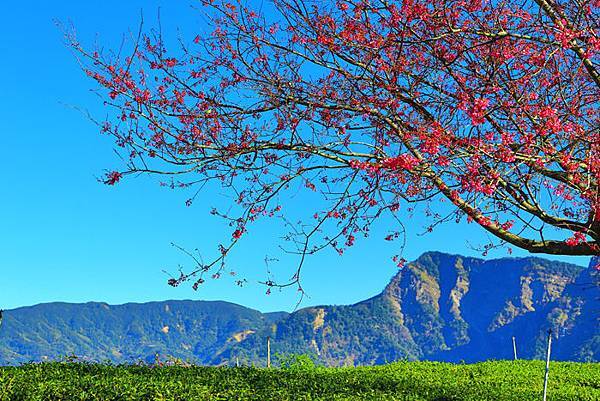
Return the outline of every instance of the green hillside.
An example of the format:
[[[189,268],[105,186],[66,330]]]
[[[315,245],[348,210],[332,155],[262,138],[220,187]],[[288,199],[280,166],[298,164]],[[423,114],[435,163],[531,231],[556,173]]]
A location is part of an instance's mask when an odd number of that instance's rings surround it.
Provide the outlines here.
[[[544,365],[542,361],[515,362],[487,362],[473,365],[424,362],[403,362],[375,367],[347,368],[313,368],[303,365],[280,369],[193,367],[119,366],[68,364],[36,364],[15,368],[0,368],[0,401],[26,400],[31,401],[53,400],[74,401],[186,401],[191,400],[288,401],[368,401],[528,401],[540,400],[543,386]],[[564,363],[552,363],[547,401],[597,401],[600,397],[600,370],[598,364]]]
[[[61,303],[45,304],[7,311],[0,332],[0,363],[9,364],[57,359],[69,355],[76,355],[85,360],[95,361],[132,362],[139,360],[153,362],[156,354],[168,355],[201,363],[208,363],[216,353],[233,341],[240,341],[247,335],[270,323],[273,318],[281,318],[281,314],[269,315],[237,305],[225,302],[183,301],[168,301],[142,304],[129,304],[114,306],[102,303],[73,304]]]
[[[600,289],[597,270],[538,258],[508,258],[485,261],[480,259],[430,252],[410,263],[394,277],[379,295],[354,305],[308,307],[295,312],[266,314],[227,302],[171,301],[112,306],[101,303],[76,304],[52,303],[7,311],[0,332],[0,365],[57,359],[66,355],[77,355],[84,360],[117,362],[154,361],[157,354],[164,359],[167,355],[201,364],[264,364],[266,359],[266,338],[271,336],[273,353],[311,354],[320,365],[335,366],[383,364],[399,360],[477,361],[512,358],[512,337],[516,336],[519,358],[543,358],[546,331],[551,328],[555,334],[553,358],[559,360],[600,361]]]
[[[232,360],[233,356],[247,360],[265,360],[264,337],[271,336],[273,349],[283,352],[309,353],[324,364],[332,366],[381,364],[401,359],[475,362],[490,359],[513,359],[512,336],[516,337],[520,358],[543,358],[546,331],[551,328],[555,333],[554,358],[562,360],[600,361],[600,297],[597,272],[579,266],[536,258],[510,258],[487,261],[439,253],[427,253],[408,265],[389,283],[381,294],[371,299],[349,306],[322,306],[303,309],[239,343],[234,344],[214,359],[213,364]]]

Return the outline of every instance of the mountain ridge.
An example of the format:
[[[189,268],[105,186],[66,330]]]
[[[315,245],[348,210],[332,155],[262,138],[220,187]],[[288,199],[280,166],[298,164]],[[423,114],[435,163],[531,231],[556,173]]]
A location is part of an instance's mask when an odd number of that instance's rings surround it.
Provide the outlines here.
[[[155,355],[170,355],[197,363],[217,365],[240,361],[246,364],[263,364],[265,359],[264,339],[271,336],[273,351],[285,353],[309,353],[322,364],[333,365],[378,364],[400,359],[422,359],[472,362],[487,359],[506,359],[512,357],[511,336],[517,335],[520,357],[537,358],[543,355],[545,329],[554,328],[556,333],[555,357],[559,359],[600,361],[600,299],[597,269],[537,257],[492,259],[488,260],[432,251],[425,253],[398,272],[378,295],[350,305],[319,305],[302,308],[292,313],[276,312],[265,313],[226,301],[171,300],[111,305],[104,302],[71,303],[55,302],[7,310],[0,334],[0,364],[16,364],[29,361],[55,359],[68,354],[80,355],[84,360],[107,361],[118,363],[141,361],[153,362]]]

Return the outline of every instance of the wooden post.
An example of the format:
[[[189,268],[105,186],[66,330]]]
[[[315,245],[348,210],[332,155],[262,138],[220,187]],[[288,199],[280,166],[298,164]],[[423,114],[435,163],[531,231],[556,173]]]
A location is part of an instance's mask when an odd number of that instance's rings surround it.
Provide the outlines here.
[[[236,367],[239,367],[239,359],[236,355]]]
[[[547,351],[546,360],[546,364],[544,382],[543,397],[543,401],[546,401],[547,395],[547,388],[549,372],[549,367],[551,351],[552,334],[552,330],[550,329],[549,328],[548,333]]]
[[[517,354],[516,341],[515,336],[512,336],[513,349],[514,359],[515,360],[517,360]]]
[[[270,368],[271,364],[271,358],[270,341],[270,336],[268,336],[267,339],[267,367]]]

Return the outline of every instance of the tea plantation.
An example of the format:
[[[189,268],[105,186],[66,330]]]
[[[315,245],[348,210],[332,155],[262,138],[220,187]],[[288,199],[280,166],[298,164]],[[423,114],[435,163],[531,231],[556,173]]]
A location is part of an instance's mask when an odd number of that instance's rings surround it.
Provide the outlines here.
[[[188,367],[118,366],[71,363],[49,363],[0,368],[0,401],[83,400],[113,401],[157,400],[238,400],[242,401],[293,400],[401,400],[428,401],[473,400],[541,400],[543,383],[544,363],[539,361],[500,361],[469,365],[428,362],[399,362],[383,366],[351,368],[325,368],[294,364],[284,368],[266,368]],[[593,364],[556,362],[551,364],[548,401],[600,401],[600,364]]]

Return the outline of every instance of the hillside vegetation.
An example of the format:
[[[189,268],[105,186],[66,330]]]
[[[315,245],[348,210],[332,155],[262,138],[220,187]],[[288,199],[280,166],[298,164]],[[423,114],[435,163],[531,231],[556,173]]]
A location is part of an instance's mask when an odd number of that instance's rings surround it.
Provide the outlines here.
[[[76,355],[85,360],[98,362],[129,363],[139,361],[153,362],[156,354],[167,355],[205,365],[233,364],[237,359],[245,364],[264,364],[266,357],[266,337],[270,336],[273,352],[310,354],[323,365],[342,366],[384,364],[403,359],[476,362],[492,359],[512,359],[512,336],[516,336],[519,356],[525,359],[540,359],[544,357],[546,331],[551,327],[555,334],[553,359],[594,362],[600,361],[600,290],[597,270],[538,258],[509,258],[485,261],[481,259],[430,252],[405,266],[377,296],[353,305],[307,307],[290,314],[281,312],[268,314],[226,302],[170,301],[112,306],[104,303],[73,304],[59,303],[45,304],[7,311],[0,332],[0,365],[59,359],[66,355]]]
[[[347,368],[317,368],[295,363],[284,369],[251,368],[119,366],[55,363],[25,365],[21,367],[0,368],[0,401],[40,401],[44,400],[81,401],[135,401],[159,400],[163,401],[222,400],[256,401],[285,400],[366,400],[459,401],[540,400],[543,383],[544,363],[539,361],[488,362],[471,365],[430,362],[401,362],[375,367]],[[600,367],[596,364],[568,363],[552,363],[549,388],[549,401],[595,401],[600,399]]]

